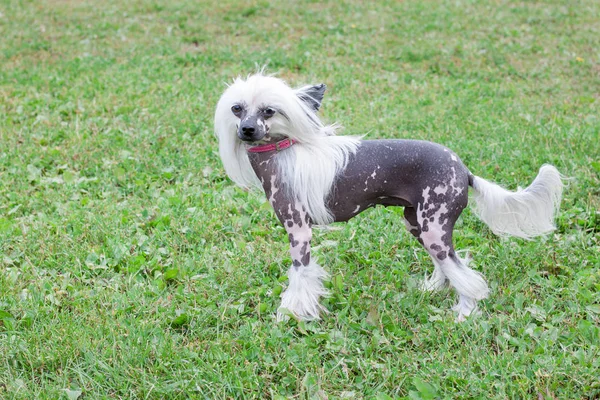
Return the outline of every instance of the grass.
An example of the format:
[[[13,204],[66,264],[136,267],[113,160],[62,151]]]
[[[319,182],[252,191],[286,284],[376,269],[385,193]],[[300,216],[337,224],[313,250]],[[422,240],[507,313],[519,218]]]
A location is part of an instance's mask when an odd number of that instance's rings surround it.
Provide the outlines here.
[[[598,398],[600,394],[600,33],[600,4],[591,0],[564,1],[310,2],[83,1],[2,1],[0,5],[0,396],[7,399],[196,398],[427,398]],[[529,183],[542,163],[552,163],[570,178],[554,235],[530,242],[497,239],[467,210],[456,231],[456,248],[468,250],[490,283],[493,295],[481,304],[482,314],[462,324],[454,324],[452,292],[425,294],[416,289],[417,282],[431,267],[429,259],[405,230],[398,209],[373,209],[332,231],[315,232],[315,254],[332,276],[327,316],[317,323],[275,323],[274,316],[290,262],[285,235],[261,193],[248,193],[234,187],[222,171],[212,130],[213,110],[226,82],[263,64],[295,85],[323,82],[329,86],[321,115],[345,126],[345,133],[433,140],[453,148],[474,173],[512,188]]]

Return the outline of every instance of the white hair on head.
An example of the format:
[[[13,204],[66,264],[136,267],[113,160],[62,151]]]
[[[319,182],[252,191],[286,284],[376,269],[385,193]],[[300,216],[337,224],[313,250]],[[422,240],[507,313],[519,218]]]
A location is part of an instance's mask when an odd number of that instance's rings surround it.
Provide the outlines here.
[[[312,97],[308,92],[310,85],[294,90],[280,79],[260,73],[245,78],[237,78],[228,88],[218,102],[215,117],[215,133],[218,138],[220,155],[227,173],[234,182],[243,187],[261,186],[249,161],[246,146],[237,136],[237,125],[239,120],[234,116],[230,109],[233,104],[244,102],[251,111],[266,105],[282,111],[270,120],[269,135],[295,139],[297,144],[276,155],[276,160],[282,179],[291,195],[305,206],[314,223],[319,224],[327,224],[333,222],[333,217],[326,205],[327,198],[331,191],[336,175],[346,167],[350,154],[354,153],[359,143],[359,138],[347,136],[335,136],[337,125],[324,125],[307,99],[320,104],[319,100]]]
[[[246,188],[255,186],[259,187],[260,183],[250,164],[247,153],[245,144],[238,139],[237,134],[237,129],[238,119],[231,111],[231,106],[252,94],[245,86],[251,86],[239,77],[234,80],[221,97],[217,105],[214,122],[215,132],[219,142],[219,153],[226,172],[230,179],[240,186]],[[245,90],[248,94],[244,95]]]

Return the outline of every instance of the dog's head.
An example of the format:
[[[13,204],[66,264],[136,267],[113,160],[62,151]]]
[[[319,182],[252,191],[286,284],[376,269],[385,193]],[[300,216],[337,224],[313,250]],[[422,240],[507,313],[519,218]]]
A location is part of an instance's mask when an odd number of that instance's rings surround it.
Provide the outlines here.
[[[276,141],[287,138],[295,139],[298,143],[311,144],[316,138],[335,134],[336,125],[324,126],[317,115],[326,88],[324,84],[305,86],[294,90],[279,78],[257,74],[244,79],[238,78],[226,90],[218,102],[215,114],[215,133],[219,141],[219,152],[227,174],[235,182],[242,187],[261,186],[250,164],[247,152],[247,146]]]
[[[236,79],[232,85],[228,87],[218,103],[215,118],[216,133],[220,140],[226,139],[222,136],[235,136],[238,141],[258,144],[290,137],[301,140],[304,129],[304,134],[322,126],[316,114],[321,104],[326,88],[324,84],[306,86],[295,90],[278,78],[257,74],[244,79]]]

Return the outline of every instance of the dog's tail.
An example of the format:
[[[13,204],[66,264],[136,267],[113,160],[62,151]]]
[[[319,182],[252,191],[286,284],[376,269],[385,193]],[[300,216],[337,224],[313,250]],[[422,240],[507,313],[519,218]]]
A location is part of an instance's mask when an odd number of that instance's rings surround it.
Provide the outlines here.
[[[515,236],[527,239],[549,233],[555,229],[554,220],[560,204],[563,186],[561,175],[556,168],[550,165],[543,165],[540,169],[538,175],[529,187],[513,192],[506,190],[498,185],[476,176],[472,176],[470,183],[475,193],[474,199],[475,203],[474,211],[482,221],[486,223],[495,234],[502,236]]]

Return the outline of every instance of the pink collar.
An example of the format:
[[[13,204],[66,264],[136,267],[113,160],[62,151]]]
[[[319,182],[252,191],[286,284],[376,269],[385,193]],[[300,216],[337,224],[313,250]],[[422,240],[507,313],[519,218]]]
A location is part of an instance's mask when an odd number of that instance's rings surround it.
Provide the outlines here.
[[[252,153],[259,153],[275,151],[279,151],[290,147],[297,142],[293,139],[288,138],[274,143],[249,147],[248,151]]]

